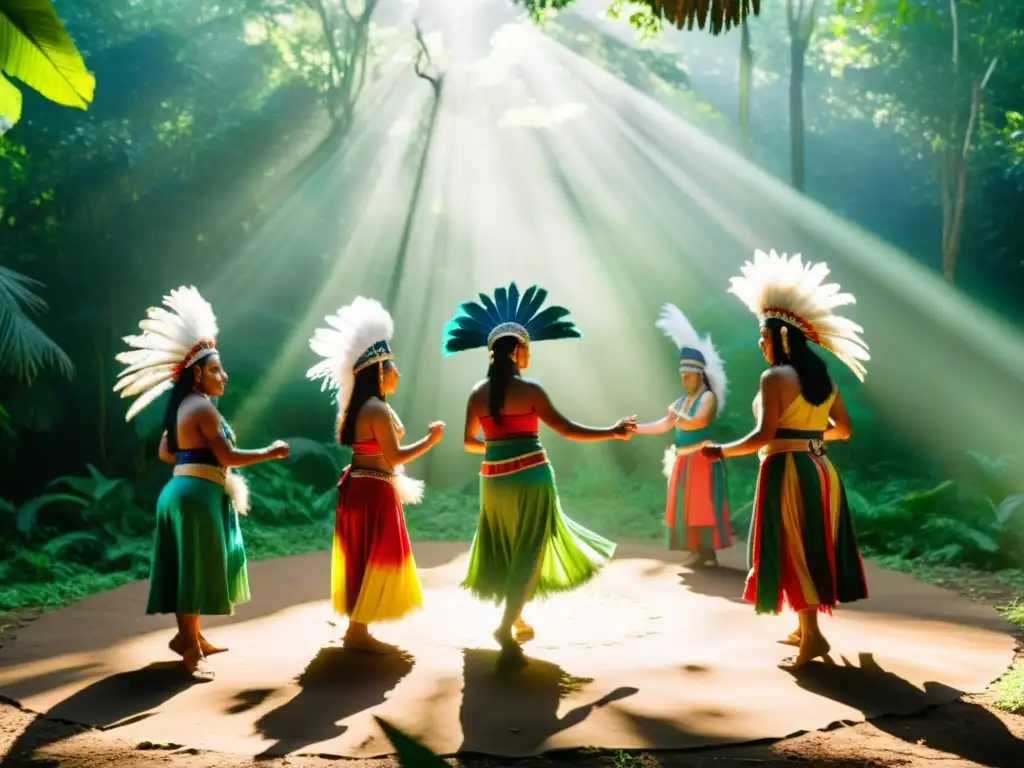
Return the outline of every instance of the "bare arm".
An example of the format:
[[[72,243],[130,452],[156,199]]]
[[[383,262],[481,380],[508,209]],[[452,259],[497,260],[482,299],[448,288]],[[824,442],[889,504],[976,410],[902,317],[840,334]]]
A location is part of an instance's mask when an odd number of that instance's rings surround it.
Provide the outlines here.
[[[226,467],[243,467],[278,457],[272,447],[254,450],[244,450],[235,448],[226,438],[223,433],[221,416],[212,403],[205,401],[196,404],[191,414],[201,435],[221,466]]]
[[[625,428],[618,424],[607,428],[597,428],[581,425],[571,421],[557,410],[543,388],[535,382],[530,382],[528,394],[530,404],[543,422],[552,429],[565,438],[577,441],[597,441],[611,439],[618,437],[621,429],[625,432]]]
[[[762,374],[760,382],[760,412],[757,425],[750,433],[739,440],[721,446],[722,457],[727,458],[752,454],[772,440],[777,430],[780,413],[780,380],[777,371],[770,369]]]
[[[841,394],[837,393],[836,397],[831,407],[829,415],[830,422],[830,426],[825,432],[823,437],[825,441],[845,440],[849,438],[852,432],[852,423]]]
[[[439,441],[440,433],[431,432],[425,437],[409,446],[401,446],[393,420],[387,406],[380,402],[371,400],[363,408],[360,412],[359,417],[369,419],[369,425],[380,448],[384,459],[394,468],[405,464],[425,453]]]
[[[162,435],[158,449],[158,456],[161,461],[165,463],[172,464],[176,463],[176,456],[169,451],[167,431],[165,431]]]
[[[481,424],[474,407],[473,396],[471,396],[467,403],[464,432],[464,447],[467,452],[478,454],[484,453],[486,444],[479,436]]]
[[[676,424],[678,417],[672,406],[669,406],[667,413],[660,419],[655,421],[637,425],[637,434],[646,435],[663,434],[671,430]]]

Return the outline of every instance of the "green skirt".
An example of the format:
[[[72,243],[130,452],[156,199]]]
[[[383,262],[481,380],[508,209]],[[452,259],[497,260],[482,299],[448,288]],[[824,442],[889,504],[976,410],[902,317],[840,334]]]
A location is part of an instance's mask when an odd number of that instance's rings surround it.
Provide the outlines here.
[[[480,515],[477,532],[470,550],[468,573],[463,583],[477,598],[499,602],[524,595],[528,600],[574,589],[593,578],[615,553],[615,544],[566,517],[561,510],[552,466],[546,461],[527,468],[480,478]],[[544,451],[537,437],[487,442],[484,462],[507,462]]]
[[[175,476],[165,485],[157,504],[156,526],[147,614],[178,613],[200,615],[233,615],[235,604],[249,602],[250,594],[244,546],[238,515],[222,485],[207,480],[188,476]]]

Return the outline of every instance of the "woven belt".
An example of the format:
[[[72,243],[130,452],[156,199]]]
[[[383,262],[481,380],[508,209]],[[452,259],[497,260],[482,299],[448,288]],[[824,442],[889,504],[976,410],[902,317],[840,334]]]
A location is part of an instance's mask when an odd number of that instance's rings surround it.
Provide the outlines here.
[[[367,478],[379,480],[391,483],[395,483],[396,473],[366,468],[350,469],[349,476],[353,478]]]
[[[544,450],[535,451],[512,459],[499,461],[485,461],[481,463],[480,475],[486,477],[492,477],[512,474],[530,468],[548,463],[548,458]]]
[[[181,464],[175,466],[173,470],[173,475],[178,476],[193,477],[210,481],[222,486],[226,485],[227,472],[227,468],[203,464]]]

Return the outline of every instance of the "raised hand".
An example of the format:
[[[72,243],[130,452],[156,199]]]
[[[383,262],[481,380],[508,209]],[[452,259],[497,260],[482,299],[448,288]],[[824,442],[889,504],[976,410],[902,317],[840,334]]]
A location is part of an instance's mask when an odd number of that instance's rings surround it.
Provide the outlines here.
[[[441,421],[434,421],[428,427],[430,440],[432,444],[436,444],[442,440],[445,426],[445,423]]]

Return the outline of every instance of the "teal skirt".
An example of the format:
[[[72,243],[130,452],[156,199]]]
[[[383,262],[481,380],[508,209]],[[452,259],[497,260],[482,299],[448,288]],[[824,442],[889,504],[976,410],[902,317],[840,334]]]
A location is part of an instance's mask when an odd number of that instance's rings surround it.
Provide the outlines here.
[[[177,613],[199,615],[232,615],[236,604],[249,601],[250,595],[243,538],[237,513],[222,485],[203,479],[186,476],[175,476],[165,486],[158,500],[147,614]]]
[[[480,475],[480,517],[476,534],[470,550],[468,572],[463,583],[477,598],[499,602],[525,595],[528,600],[574,589],[592,579],[614,554],[615,544],[566,517],[560,507],[553,468],[546,460],[542,463],[491,476]],[[538,438],[530,437],[487,442],[484,462],[510,462],[527,457],[544,450]]]

